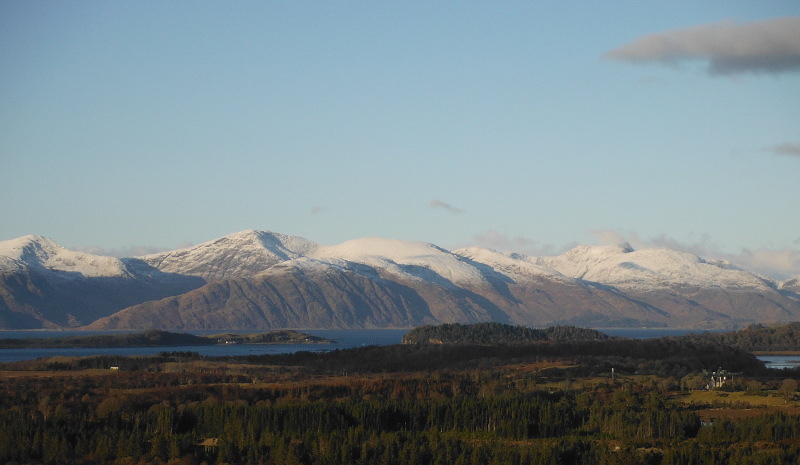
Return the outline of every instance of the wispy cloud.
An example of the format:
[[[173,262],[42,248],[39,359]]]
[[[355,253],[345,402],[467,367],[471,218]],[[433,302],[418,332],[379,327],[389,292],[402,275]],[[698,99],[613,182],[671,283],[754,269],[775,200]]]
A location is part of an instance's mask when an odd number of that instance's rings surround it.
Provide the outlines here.
[[[765,248],[751,249],[743,248],[737,253],[726,252],[707,235],[702,236],[700,240],[692,243],[682,242],[666,236],[662,235],[649,239],[645,239],[635,233],[623,234],[608,230],[591,231],[598,242],[603,244],[614,245],[628,242],[634,249],[663,248],[690,253],[708,259],[725,260],[744,270],[758,273],[779,280],[783,280],[800,275],[800,250],[787,247],[777,249]]]
[[[326,211],[327,209],[327,207],[321,206],[312,206],[311,209],[311,214],[313,215],[317,215],[322,213]]]
[[[764,148],[763,150],[782,155],[789,155],[800,156],[800,144],[796,143],[783,143]]]
[[[682,242],[669,237],[663,234],[652,238],[646,239],[635,233],[623,234],[615,231],[605,230],[595,230],[590,232],[601,245],[615,245],[626,244],[636,249],[660,248],[674,250],[688,253],[706,258],[713,258],[727,260],[723,255],[720,245],[713,241],[709,235],[703,234],[698,241],[692,243]]]
[[[436,209],[441,209],[451,213],[457,214],[464,213],[464,210],[456,207],[448,203],[438,200],[433,200],[429,203],[429,207]]]
[[[99,246],[81,246],[75,248],[75,250],[96,255],[116,257],[119,258],[128,258],[163,252],[174,249],[151,246],[134,246],[122,248],[106,248]],[[191,246],[192,244],[187,242],[182,244],[178,248],[183,248]]]
[[[739,265],[748,270],[754,270],[769,276],[784,279],[800,276],[800,250],[785,248],[776,250],[762,248],[753,250],[743,249],[739,254],[735,255],[729,256],[728,260]]]
[[[520,253],[531,256],[548,256],[555,255],[563,250],[558,251],[551,245],[544,245],[533,239],[520,236],[509,236],[493,229],[488,229],[473,237],[469,244],[462,245],[465,246],[478,246],[492,249],[504,252],[513,252]],[[576,244],[570,244],[570,248]]]
[[[699,60],[708,62],[708,72],[713,75],[731,75],[745,73],[783,73],[800,71],[800,17],[788,17],[747,23],[727,21],[668,31],[647,35],[606,53],[606,57],[611,59],[632,62],[657,62],[672,65],[685,61]]]

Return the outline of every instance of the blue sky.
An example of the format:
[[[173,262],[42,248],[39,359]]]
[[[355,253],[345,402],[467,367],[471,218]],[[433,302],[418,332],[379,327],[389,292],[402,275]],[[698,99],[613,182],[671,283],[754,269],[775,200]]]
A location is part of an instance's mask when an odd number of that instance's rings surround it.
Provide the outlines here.
[[[253,228],[301,236],[326,245],[368,236],[428,241],[447,248],[476,245],[543,255],[555,254],[577,243],[599,244],[627,241],[638,247],[668,247],[717,258],[781,278],[800,274],[800,3],[795,1],[659,2],[383,2],[54,2],[5,0],[0,9],[0,240],[40,233],[68,247],[115,254],[170,249]]]

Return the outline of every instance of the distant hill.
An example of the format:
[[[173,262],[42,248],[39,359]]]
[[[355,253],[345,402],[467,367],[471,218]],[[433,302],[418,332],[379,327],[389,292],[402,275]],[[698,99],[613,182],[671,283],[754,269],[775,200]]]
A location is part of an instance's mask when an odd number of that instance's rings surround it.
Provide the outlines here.
[[[481,323],[472,325],[450,324],[424,326],[412,330],[402,338],[402,344],[455,344],[478,345],[516,344],[546,341],[557,342],[584,341],[595,341],[608,340],[609,336],[596,330],[569,326],[559,326],[539,329],[495,323]]]
[[[730,332],[718,333],[710,332],[697,335],[689,335],[684,337],[705,342],[711,342],[750,352],[800,352],[800,323],[795,322],[790,324],[766,326],[759,324],[751,325],[744,329]]]

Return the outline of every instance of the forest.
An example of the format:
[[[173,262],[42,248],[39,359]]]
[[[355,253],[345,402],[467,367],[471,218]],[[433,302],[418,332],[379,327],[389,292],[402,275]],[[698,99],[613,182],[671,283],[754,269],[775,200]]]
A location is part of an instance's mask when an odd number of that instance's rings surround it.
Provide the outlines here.
[[[800,374],[794,370],[768,370],[750,353],[721,343],[693,338],[670,338],[647,340],[597,340],[577,338],[512,344],[412,344],[289,354],[226,358],[203,357],[193,352],[168,352],[146,357],[96,357],[44,359],[0,365],[0,463],[23,464],[436,464],[774,464],[795,463],[800,453],[800,405],[796,396]],[[706,390],[709,375],[723,367],[730,377],[724,385]]]
[[[571,326],[556,326],[544,328],[534,328],[490,322],[467,325],[457,324],[428,325],[412,329],[403,337],[402,344],[421,344],[425,343],[440,344],[471,344],[475,345],[498,344],[516,344],[546,341],[607,340],[609,336],[596,330]]]
[[[466,344],[477,345],[520,344],[538,342],[565,342],[603,340],[614,339],[598,330],[568,326],[555,326],[544,328],[533,328],[495,323],[480,323],[471,325],[455,324],[429,325],[416,328],[408,332],[403,339],[403,344]],[[753,324],[740,330],[727,332],[699,332],[669,338],[703,344],[721,345],[749,352],[793,352],[800,353],[800,322],[769,326],[761,324]]]
[[[800,353],[800,322],[769,326],[761,324],[754,324],[737,331],[717,333],[710,332],[684,337],[714,342],[742,350],[753,352],[791,352]]]

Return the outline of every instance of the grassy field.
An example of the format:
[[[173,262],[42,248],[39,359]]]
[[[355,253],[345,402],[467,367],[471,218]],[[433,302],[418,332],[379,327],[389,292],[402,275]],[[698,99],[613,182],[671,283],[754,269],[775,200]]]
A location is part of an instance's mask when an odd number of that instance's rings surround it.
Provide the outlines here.
[[[725,418],[730,419],[753,417],[771,413],[781,412],[793,415],[800,415],[800,403],[796,400],[788,400],[775,391],[766,391],[762,394],[743,392],[731,392],[698,390],[675,395],[675,399],[687,406],[695,407],[698,414],[703,421]]]
[[[779,395],[774,391],[767,391],[763,394],[743,392],[732,392],[698,390],[692,391],[687,394],[679,394],[676,399],[687,405],[721,405],[763,407],[785,407],[798,406],[798,402],[793,400],[789,401]]]

